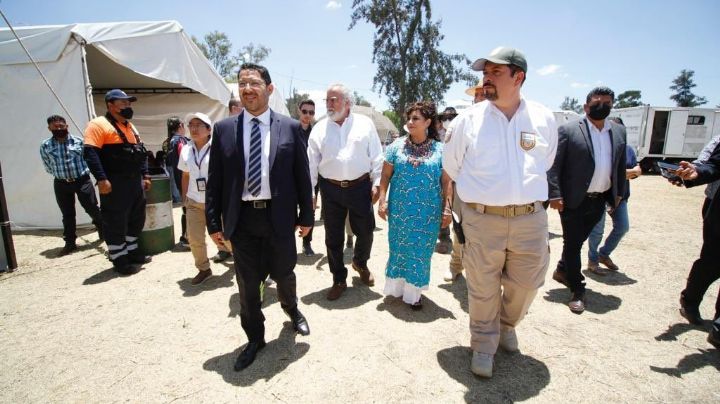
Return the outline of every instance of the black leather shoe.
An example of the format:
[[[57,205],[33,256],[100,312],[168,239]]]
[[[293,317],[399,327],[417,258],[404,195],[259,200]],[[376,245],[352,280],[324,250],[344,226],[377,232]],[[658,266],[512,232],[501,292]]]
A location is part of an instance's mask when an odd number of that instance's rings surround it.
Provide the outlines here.
[[[708,335],[707,341],[710,343],[716,348],[720,350],[720,323],[716,319]]]
[[[78,249],[77,245],[74,243],[66,243],[65,245],[58,254],[57,256],[60,257],[70,254]]]
[[[212,261],[216,263],[220,263],[225,261],[231,257],[233,255],[229,252],[220,250],[216,255],[211,258]]]
[[[300,335],[305,336],[309,335],[310,331],[308,323],[306,319],[299,310],[297,308],[290,310],[286,311],[286,312],[292,321],[293,327]]]
[[[304,256],[311,257],[315,255],[315,253],[309,243],[305,243],[304,242],[302,251]]]
[[[246,368],[253,363],[257,354],[260,350],[266,346],[265,340],[258,342],[249,342],[242,351],[238,357],[234,365],[234,371],[240,371]]]
[[[691,306],[692,305],[687,304],[683,297],[681,295],[680,302],[680,307],[679,311],[682,317],[688,320],[689,323],[695,325],[701,325],[704,323],[699,311],[699,308]]]

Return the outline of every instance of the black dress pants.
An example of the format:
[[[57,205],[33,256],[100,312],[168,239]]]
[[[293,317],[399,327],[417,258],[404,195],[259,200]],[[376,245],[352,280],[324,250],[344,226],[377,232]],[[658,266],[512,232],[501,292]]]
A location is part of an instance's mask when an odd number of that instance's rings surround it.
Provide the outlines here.
[[[97,227],[103,226],[94,187],[89,175],[85,175],[72,182],[59,179],[54,179],[54,191],[57,203],[62,213],[63,233],[63,238],[66,244],[74,244],[76,239],[76,220],[75,197],[76,197],[85,211],[91,218],[93,224]]]
[[[720,278],[720,234],[717,230],[720,225],[712,222],[720,220],[720,215],[716,214],[714,215],[705,215],[703,222],[703,244],[701,249],[700,256],[693,264],[690,271],[685,290],[681,293],[687,305],[693,307],[699,307],[705,293],[711,284]],[[720,295],[719,293],[715,306],[715,319],[720,318]]]
[[[343,261],[343,255],[345,231],[345,218],[348,217],[352,231],[356,238],[354,249],[353,261],[362,267],[366,266],[372,247],[375,222],[371,199],[372,184],[368,178],[352,186],[344,188],[321,178],[320,183],[320,190],[322,197],[322,207],[324,219],[325,239],[330,270],[333,275],[333,284],[346,282],[348,272]]]
[[[280,236],[275,234],[270,219],[270,208],[256,209],[250,203],[242,202],[237,231],[230,237],[239,292],[241,308],[240,313],[242,327],[246,334],[249,342],[258,342],[264,340],[264,316],[261,309],[260,284],[269,276],[276,282],[278,297],[282,308],[287,311],[294,309],[297,305],[295,267],[297,256],[296,246],[293,232]]]
[[[587,196],[578,207],[573,209],[566,207],[560,212],[561,224],[563,231],[563,249],[561,259],[557,265],[557,271],[565,273],[570,288],[573,293],[585,293],[585,279],[581,272],[581,250],[590,233],[605,212],[607,197],[596,197]]]

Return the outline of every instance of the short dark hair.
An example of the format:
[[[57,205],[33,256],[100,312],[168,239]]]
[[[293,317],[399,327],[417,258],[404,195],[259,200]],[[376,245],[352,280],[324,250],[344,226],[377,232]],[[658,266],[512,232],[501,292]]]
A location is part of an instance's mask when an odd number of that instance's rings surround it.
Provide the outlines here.
[[[512,64],[509,64],[508,66],[510,70],[510,76],[513,77],[519,71],[521,71],[525,73],[523,79],[521,83],[521,87],[523,85],[527,77],[527,73],[520,67],[516,65]]]
[[[610,96],[614,103],[615,97],[614,91],[607,87],[601,86],[602,87],[597,87],[591,90],[588,94],[586,98],[586,104],[590,103],[591,100],[593,96]]]
[[[66,122],[65,118],[59,115],[52,115],[48,117],[47,120],[48,125],[49,125],[54,122],[57,122],[62,121],[63,123],[67,123]]]
[[[623,126],[625,126],[623,120],[619,117],[611,117],[610,120],[614,121],[614,122]]]
[[[309,99],[304,99],[306,100],[302,100],[299,105],[298,108],[302,108],[303,105],[313,105],[311,106],[315,107],[315,104],[313,100]]]
[[[236,97],[231,97],[228,103],[228,107],[229,109],[233,107],[233,106],[237,107],[241,107],[242,105],[242,103],[240,99]]]
[[[406,120],[410,116],[412,112],[417,111],[422,116],[426,119],[431,119],[431,124],[427,129],[428,133],[428,137],[432,138],[437,141],[441,141],[439,135],[436,129],[436,125],[438,121],[437,109],[434,103],[430,101],[421,101],[410,104],[406,109],[405,114]]]
[[[170,137],[174,135],[180,127],[182,124],[182,122],[180,118],[176,116],[174,116],[167,119],[167,127],[168,137]]]
[[[263,66],[258,64],[252,63],[243,63],[240,67],[238,71],[238,81],[240,76],[240,72],[243,70],[253,70],[259,73],[266,85],[270,85],[272,83],[270,75],[268,69]]]

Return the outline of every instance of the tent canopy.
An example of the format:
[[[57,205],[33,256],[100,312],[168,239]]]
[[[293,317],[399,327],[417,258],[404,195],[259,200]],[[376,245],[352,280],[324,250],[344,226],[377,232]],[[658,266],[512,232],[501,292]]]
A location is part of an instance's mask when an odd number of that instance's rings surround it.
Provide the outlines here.
[[[137,96],[134,122],[146,144],[155,151],[166,136],[165,119],[174,115],[184,118],[188,113],[198,111],[207,113],[214,121],[225,117],[230,91],[200,50],[176,21],[78,24],[16,28],[16,32],[68,110],[68,116],[46,85],[9,29],[0,29],[0,113],[6,125],[0,137],[0,161],[3,167],[3,178],[11,221],[15,227],[61,227],[61,216],[58,208],[47,200],[53,200],[52,178],[44,171],[38,151],[40,143],[48,137],[46,118],[53,114],[65,115],[73,135],[82,136],[82,131],[90,119],[105,112],[103,92],[111,88],[121,88]],[[78,222],[88,223],[89,219],[77,204]]]

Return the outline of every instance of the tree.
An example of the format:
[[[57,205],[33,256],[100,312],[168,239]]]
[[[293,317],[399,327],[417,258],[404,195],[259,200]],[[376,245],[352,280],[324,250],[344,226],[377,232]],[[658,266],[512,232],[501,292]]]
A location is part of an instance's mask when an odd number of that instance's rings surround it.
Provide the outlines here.
[[[668,87],[675,92],[670,98],[671,100],[675,101],[677,106],[682,107],[694,107],[708,103],[705,97],[698,96],[692,93],[691,89],[697,86],[693,81],[694,71],[692,70],[688,70],[682,69],[678,77],[673,80],[673,85]]]
[[[448,54],[440,51],[440,43],[444,37],[440,32],[441,22],[432,22],[430,0],[353,0],[350,30],[360,21],[365,21],[375,26],[373,56],[372,61],[377,64],[377,70],[373,80],[373,89],[378,89],[386,95],[392,109],[401,116],[408,102],[420,100],[441,100],[451,84],[458,81],[474,84],[474,76],[464,69],[461,63],[471,63],[463,54]]]
[[[205,35],[203,43],[193,36],[192,39],[201,50],[205,56],[211,63],[219,75],[225,78],[234,74],[234,70],[238,63],[230,56],[232,45],[225,33],[217,31],[214,31]]]
[[[642,106],[641,97],[641,90],[628,90],[619,94],[614,104],[613,108],[626,108],[631,107]]]
[[[354,91],[353,94],[354,104],[357,105],[361,106],[372,107],[372,104],[356,91]]]
[[[577,98],[571,98],[566,96],[563,101],[560,105],[560,109],[563,110],[573,111],[577,113],[582,114],[583,112],[583,107],[581,106]]]
[[[239,50],[237,55],[236,60],[238,64],[247,63],[253,63],[260,64],[270,55],[271,49],[261,44],[255,45],[252,42],[247,45],[243,47]]]
[[[296,119],[299,119],[298,109],[301,101],[305,100],[310,98],[309,94],[303,93],[298,93],[296,89],[293,89],[292,94],[289,98],[286,99],[286,105],[291,116]]]
[[[387,117],[395,126],[402,134],[404,132],[403,127],[404,123],[402,118],[401,117],[396,111],[392,110],[387,110],[383,112],[383,115]]]

